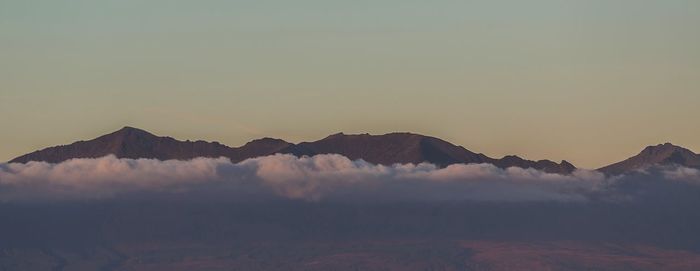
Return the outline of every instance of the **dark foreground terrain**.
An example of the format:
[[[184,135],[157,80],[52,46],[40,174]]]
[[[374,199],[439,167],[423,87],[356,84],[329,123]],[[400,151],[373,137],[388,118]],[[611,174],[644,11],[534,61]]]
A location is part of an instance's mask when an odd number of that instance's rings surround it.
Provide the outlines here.
[[[592,243],[567,241],[533,242],[405,240],[360,241],[338,242],[273,243],[213,245],[205,244],[157,244],[123,245],[75,249],[4,249],[0,257],[0,270],[696,270],[700,264],[700,253],[635,244]]]
[[[193,202],[158,200],[133,200],[125,202],[16,203],[0,205],[0,248],[0,270],[697,270],[700,266],[700,213],[689,207],[689,202],[641,203],[376,203],[369,204],[309,203],[294,201],[264,202]]]

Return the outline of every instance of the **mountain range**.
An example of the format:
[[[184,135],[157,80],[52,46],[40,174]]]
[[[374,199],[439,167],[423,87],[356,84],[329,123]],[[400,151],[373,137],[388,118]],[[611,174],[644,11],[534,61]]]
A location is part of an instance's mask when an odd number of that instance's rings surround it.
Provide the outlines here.
[[[146,158],[162,160],[184,160],[200,157],[226,157],[235,163],[247,159],[280,153],[298,156],[322,154],[340,154],[353,160],[362,159],[370,163],[388,165],[399,163],[431,163],[443,167],[453,164],[488,163],[501,168],[517,167],[541,170],[549,173],[570,174],[576,170],[575,166],[565,160],[558,163],[548,160],[531,161],[514,155],[505,156],[499,159],[489,157],[481,153],[476,153],[438,138],[412,133],[392,133],[381,135],[360,134],[350,135],[340,133],[331,135],[317,141],[294,144],[283,140],[268,137],[254,140],[240,147],[230,147],[217,142],[195,141],[182,141],[169,137],[158,136],[143,130],[131,127],[125,127],[117,131],[88,141],[80,141],[67,145],[51,147],[20,156],[10,161],[12,163],[26,163],[32,161],[40,161],[56,163],[75,158],[97,158],[112,154],[120,158]],[[660,145],[647,147],[639,154],[626,160],[598,169],[603,173],[615,175],[655,165],[676,164],[689,167],[700,168],[700,156],[687,149],[667,143]]]

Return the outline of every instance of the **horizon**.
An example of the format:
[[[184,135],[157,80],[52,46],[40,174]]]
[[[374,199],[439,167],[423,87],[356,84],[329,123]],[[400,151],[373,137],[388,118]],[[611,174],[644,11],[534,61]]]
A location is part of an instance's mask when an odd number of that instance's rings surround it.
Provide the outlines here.
[[[204,1],[197,2],[69,1],[9,1],[0,2],[0,59],[0,114],[11,117],[0,118],[1,162],[36,149],[108,132],[112,127],[129,124],[179,138],[213,139],[234,147],[259,136],[276,136],[292,141],[308,140],[336,132],[381,134],[394,131],[407,131],[434,136],[497,157],[514,153],[532,159],[564,159],[582,167],[593,168],[626,158],[641,147],[668,141],[691,149],[700,150],[700,127],[687,121],[688,116],[699,116],[700,49],[700,2],[685,0],[657,1],[476,1],[356,1],[349,3],[272,1],[263,3]]]
[[[170,137],[180,141],[204,141],[210,143],[216,142],[228,147],[235,148],[240,147],[255,140],[267,138],[281,140],[293,144],[308,143],[338,134],[342,135],[351,136],[362,135],[379,136],[391,134],[410,134],[437,138],[443,140],[445,140],[428,134],[422,134],[409,131],[396,131],[382,134],[364,133],[356,133],[336,132],[319,138],[297,141],[291,141],[283,138],[272,136],[264,136],[250,139],[244,143],[239,145],[230,145],[222,143],[218,140],[206,140],[194,138],[180,138],[170,135],[155,133],[142,127],[138,127],[126,125],[121,128],[102,134],[94,136],[90,138],[76,139],[70,142],[61,143],[49,146],[41,147],[35,150],[22,154],[22,155],[52,147],[66,145],[87,140],[97,139],[96,138],[127,129],[132,129],[142,131],[158,137]],[[496,159],[503,158],[509,156],[515,156],[525,159],[537,161],[540,160],[548,160],[559,163],[560,162],[572,162],[564,159],[559,160],[550,158],[538,159],[531,159],[518,153],[512,153],[501,156],[491,156],[479,150],[470,149],[458,143],[447,141],[449,143],[459,146],[476,153],[481,153]],[[649,147],[656,147],[665,145],[669,145],[686,149],[694,153],[695,151],[686,147],[669,142],[664,142],[662,143],[652,144],[640,147],[640,151]],[[615,162],[593,168],[588,168],[573,164],[577,169],[592,170],[596,170],[614,163],[619,162],[639,153],[639,151],[629,155],[625,158]],[[10,160],[19,157],[19,155],[5,161],[6,163]]]

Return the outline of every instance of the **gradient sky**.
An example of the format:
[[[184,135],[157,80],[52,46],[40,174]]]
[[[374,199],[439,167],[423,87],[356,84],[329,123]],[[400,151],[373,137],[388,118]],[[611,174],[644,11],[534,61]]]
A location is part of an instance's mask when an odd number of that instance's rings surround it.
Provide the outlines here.
[[[669,141],[700,152],[700,1],[691,0],[469,1],[358,0],[348,1],[164,1],[56,1],[0,0],[0,162],[39,148],[91,138],[129,125],[177,138],[215,140],[235,147],[260,136],[274,136],[294,142],[314,140],[339,131],[347,133],[409,131],[436,136],[493,157],[516,153],[530,159],[566,159],[581,167],[595,168],[634,155],[645,146]]]

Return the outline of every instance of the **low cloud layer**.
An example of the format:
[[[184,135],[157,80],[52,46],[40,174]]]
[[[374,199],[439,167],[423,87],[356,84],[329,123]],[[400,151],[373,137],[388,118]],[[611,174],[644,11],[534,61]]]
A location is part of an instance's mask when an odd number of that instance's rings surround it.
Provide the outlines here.
[[[0,201],[65,200],[108,199],[150,195],[231,199],[289,199],[313,201],[383,201],[436,200],[511,201],[545,201],[586,202],[615,190],[610,188],[633,177],[620,177],[609,179],[595,171],[579,170],[568,176],[550,174],[535,170],[515,168],[501,169],[488,164],[453,165],[442,169],[430,164],[381,166],[368,163],[361,160],[353,161],[339,155],[320,155],[300,158],[290,155],[274,155],[244,161],[236,164],[225,158],[200,158],[188,161],[162,161],[147,159],[121,159],[111,156],[95,159],[76,159],[56,164],[33,162],[26,164],[0,164]],[[686,168],[674,168],[656,172],[640,172],[633,178],[674,180],[680,183],[700,183],[700,170]]]

